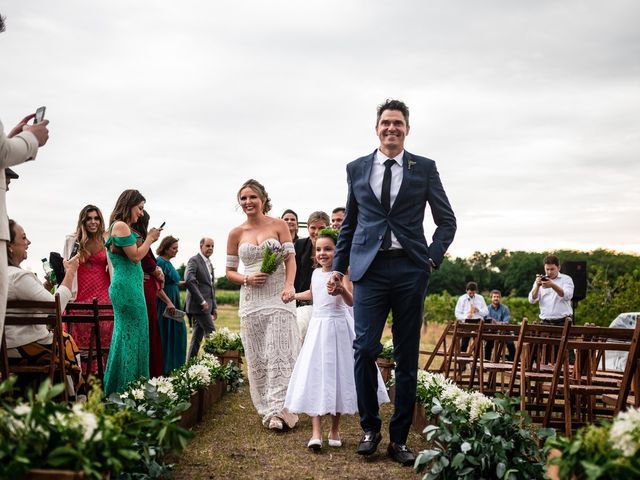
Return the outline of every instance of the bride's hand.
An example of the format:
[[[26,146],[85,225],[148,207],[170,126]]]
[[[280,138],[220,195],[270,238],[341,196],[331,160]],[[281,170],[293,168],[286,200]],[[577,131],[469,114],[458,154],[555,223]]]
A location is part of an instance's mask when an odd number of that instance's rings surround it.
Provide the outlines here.
[[[256,272],[251,274],[247,276],[247,284],[251,286],[259,287],[263,286],[266,282],[269,276],[268,274],[260,272]]]
[[[281,297],[281,298],[284,303],[288,303],[294,300],[295,298],[295,291],[293,287],[294,286],[285,286],[285,287],[282,292]]]

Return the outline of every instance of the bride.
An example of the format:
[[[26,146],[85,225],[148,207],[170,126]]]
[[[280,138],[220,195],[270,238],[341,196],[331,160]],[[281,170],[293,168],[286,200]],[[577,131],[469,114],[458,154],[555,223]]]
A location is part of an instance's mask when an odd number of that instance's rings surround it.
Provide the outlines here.
[[[283,408],[289,381],[300,347],[300,341],[294,300],[295,254],[287,224],[283,220],[273,218],[267,215],[271,208],[271,203],[264,186],[252,178],[243,184],[237,195],[238,202],[246,216],[246,221],[231,231],[228,238],[227,249],[226,275],[230,281],[241,285],[239,312],[242,340],[245,351],[252,402],[266,427],[281,431],[285,425],[293,429],[299,418]],[[287,255],[273,274],[260,273],[264,252],[267,247],[283,247]],[[240,259],[244,264],[244,273],[237,272]]]

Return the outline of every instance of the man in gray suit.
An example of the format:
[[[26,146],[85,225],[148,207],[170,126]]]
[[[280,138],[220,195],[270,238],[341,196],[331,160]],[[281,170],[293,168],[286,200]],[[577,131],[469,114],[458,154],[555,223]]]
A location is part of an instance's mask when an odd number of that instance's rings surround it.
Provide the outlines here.
[[[185,271],[184,278],[187,290],[186,297],[186,312],[193,326],[193,330],[189,352],[189,358],[197,356],[203,337],[215,331],[214,323],[217,318],[217,308],[215,300],[214,270],[210,260],[214,247],[214,241],[210,238],[202,238],[200,242],[200,253],[190,258]]]

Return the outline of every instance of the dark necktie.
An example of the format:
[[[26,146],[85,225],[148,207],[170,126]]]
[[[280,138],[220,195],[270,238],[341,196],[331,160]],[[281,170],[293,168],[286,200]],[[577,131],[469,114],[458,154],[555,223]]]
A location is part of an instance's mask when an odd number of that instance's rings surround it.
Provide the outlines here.
[[[391,208],[390,201],[391,179],[391,168],[394,163],[396,163],[394,159],[388,159],[384,162],[385,170],[383,178],[381,194],[381,204],[388,214]],[[384,236],[381,248],[385,250],[389,249],[391,245],[391,228],[388,226]]]

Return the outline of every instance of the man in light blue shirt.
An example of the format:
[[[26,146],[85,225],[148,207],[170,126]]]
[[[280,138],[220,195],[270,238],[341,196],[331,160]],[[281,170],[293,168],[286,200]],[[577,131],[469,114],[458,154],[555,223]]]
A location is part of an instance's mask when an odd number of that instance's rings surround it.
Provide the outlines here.
[[[491,300],[485,320],[490,321],[493,323],[503,323],[508,324],[510,320],[510,312],[508,307],[501,303],[501,292],[498,290],[492,290],[490,294]],[[508,341],[507,346],[508,352],[506,360],[513,361],[515,354],[515,346],[513,341]],[[494,344],[493,340],[485,342],[485,360],[490,360]]]

